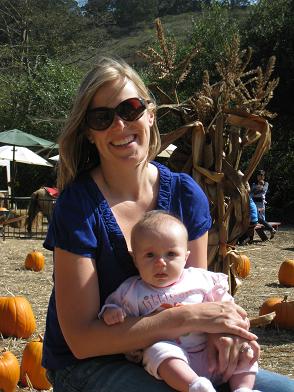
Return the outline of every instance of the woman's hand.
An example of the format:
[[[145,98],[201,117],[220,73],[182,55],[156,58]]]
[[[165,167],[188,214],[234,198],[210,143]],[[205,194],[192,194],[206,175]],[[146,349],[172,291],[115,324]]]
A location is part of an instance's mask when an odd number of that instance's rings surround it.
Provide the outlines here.
[[[248,340],[256,340],[257,336],[249,331],[248,330],[249,326],[246,312],[244,309],[233,302],[212,302],[208,303],[204,303],[195,305],[186,305],[180,308],[185,312],[186,311],[190,313],[184,315],[185,319],[184,324],[185,329],[184,333],[194,332],[215,333],[220,333],[238,336]]]
[[[257,342],[254,340],[249,341],[238,336],[230,335],[225,336],[222,334],[208,334],[208,361],[209,371],[222,380],[222,382],[227,382],[233,373],[240,360],[248,362],[250,366],[256,361],[257,361],[260,355],[260,348]]]

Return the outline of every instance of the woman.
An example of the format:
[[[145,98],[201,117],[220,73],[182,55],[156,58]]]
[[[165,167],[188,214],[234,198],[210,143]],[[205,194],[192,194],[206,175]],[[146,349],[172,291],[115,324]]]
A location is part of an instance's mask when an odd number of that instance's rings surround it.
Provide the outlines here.
[[[209,349],[212,359],[218,351],[218,361],[210,361],[210,368],[221,375],[224,381],[230,377],[237,364],[240,351],[246,340],[254,352],[254,360],[259,356],[259,347],[255,340],[256,336],[247,330],[246,312],[238,306],[231,303],[199,304],[174,308],[146,317],[129,317],[122,324],[109,327],[97,317],[97,310],[104,304],[105,298],[130,276],[137,274],[130,255],[130,233],[132,228],[147,211],[154,209],[168,210],[181,218],[188,229],[190,256],[186,266],[207,267],[207,232],[211,224],[207,200],[201,189],[188,175],[171,173],[167,168],[150,161],[158,154],[160,139],[155,120],[155,107],[144,84],[132,68],[123,62],[112,59],[102,58],[83,81],[64,130],[59,140],[59,160],[58,187],[62,192],[55,207],[53,219],[44,246],[54,251],[54,286],[49,304],[44,342],[43,363],[56,392],[79,391],[91,392],[110,391],[170,391],[169,387],[147,374],[142,367],[126,361],[120,353],[144,348],[162,339],[175,339],[179,336],[192,331],[204,331],[209,333]],[[287,389],[280,389],[291,382],[287,378],[261,372],[267,392],[276,391],[272,387],[276,380],[279,391],[289,392],[292,384]]]

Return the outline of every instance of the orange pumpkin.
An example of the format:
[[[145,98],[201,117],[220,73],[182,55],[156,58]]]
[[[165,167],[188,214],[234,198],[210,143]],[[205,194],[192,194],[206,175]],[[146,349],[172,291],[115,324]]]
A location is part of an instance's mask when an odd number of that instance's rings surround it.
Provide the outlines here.
[[[26,344],[25,348],[23,352],[21,366],[21,382],[24,386],[28,386],[27,377],[32,385],[35,389],[45,390],[50,389],[51,385],[46,376],[46,370],[41,365],[42,358],[43,340],[39,334],[39,340],[34,340]]]
[[[20,368],[19,363],[17,359],[14,354],[9,351],[4,351],[1,353],[0,351],[0,390],[4,392],[14,392],[20,377]]]
[[[43,254],[40,252],[34,250],[34,251],[31,252],[27,254],[25,261],[25,268],[36,272],[41,271],[44,267],[45,262],[45,258]]]
[[[286,259],[281,265],[279,269],[278,275],[279,283],[287,287],[294,287],[294,260],[288,259]]]
[[[28,300],[24,297],[20,296],[12,297],[0,297],[0,332],[4,336],[11,336],[19,338],[26,338],[30,337],[36,328],[36,323],[34,314],[31,305]]]
[[[232,268],[233,274],[240,278],[246,278],[249,274],[251,265],[250,260],[247,255],[243,254],[240,253],[234,250],[230,250],[227,254],[229,258],[229,264]]]
[[[273,325],[286,329],[290,329],[294,328],[294,301],[288,301],[285,295],[284,299],[277,297],[271,297],[266,300],[262,305],[260,309],[259,314],[261,316],[272,312],[276,312],[276,315],[272,322]]]

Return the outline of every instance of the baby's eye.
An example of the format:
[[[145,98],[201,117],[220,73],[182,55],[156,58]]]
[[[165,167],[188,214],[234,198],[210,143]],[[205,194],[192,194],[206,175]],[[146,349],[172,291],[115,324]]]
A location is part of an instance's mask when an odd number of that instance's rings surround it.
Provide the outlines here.
[[[169,253],[168,251],[168,256],[169,258],[177,256],[176,255],[176,253],[172,251],[170,251]]]
[[[148,252],[146,255],[147,258],[151,258],[155,255],[151,252]]]

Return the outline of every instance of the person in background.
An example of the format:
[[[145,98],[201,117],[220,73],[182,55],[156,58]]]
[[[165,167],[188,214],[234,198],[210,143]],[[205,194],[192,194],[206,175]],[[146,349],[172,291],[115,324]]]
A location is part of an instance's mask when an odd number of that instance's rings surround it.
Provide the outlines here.
[[[190,253],[188,249],[188,234],[186,228],[180,220],[164,211],[155,210],[146,213],[143,217],[133,228],[131,234],[132,255],[136,266],[140,275],[130,277],[117,288],[107,299],[99,315],[107,325],[113,325],[124,321],[126,317],[146,315],[176,306],[215,301],[234,301],[229,292],[228,277],[224,274],[211,272],[204,269],[191,267],[185,269],[186,261]],[[143,363],[146,370],[157,379],[163,379],[169,386],[178,391],[199,392],[197,391],[216,392],[212,382],[217,385],[220,380],[210,372],[207,357],[207,333],[189,333],[172,341],[160,341],[144,349]],[[240,357],[237,367],[229,380],[231,391],[238,392],[248,392],[253,390],[257,369],[257,362],[251,363],[253,356],[244,355]],[[244,351],[253,354],[252,349],[245,342]]]
[[[246,190],[248,191],[249,197],[249,207],[250,221],[248,229],[238,240],[238,244],[241,245],[246,245],[247,243],[251,244],[253,241],[255,228],[258,223],[262,224],[265,228],[265,230],[267,230],[271,232],[270,238],[271,240],[274,236],[276,231],[268,222],[264,220],[259,212],[257,207],[251,196],[249,183],[247,182],[245,185]]]
[[[258,222],[264,225],[265,229],[269,231],[270,233],[270,239],[274,238],[276,231],[267,221],[265,216],[266,200],[266,194],[268,190],[269,185],[267,181],[265,181],[265,171],[260,169],[257,173],[257,182],[252,184],[251,189],[251,194],[252,198],[256,205],[258,212]]]
[[[249,243],[250,245],[253,241],[255,228],[258,223],[258,221],[259,217],[257,207],[250,194],[250,186],[248,182],[244,185],[249,194],[249,207],[250,221],[248,229],[244,234],[239,237],[238,242],[239,245],[245,245]]]
[[[156,122],[156,105],[138,74],[121,59],[100,57],[82,81],[64,128],[59,139],[59,157],[57,186],[60,191],[45,241],[44,246],[53,252],[54,269],[52,293],[49,300],[43,346],[42,365],[46,370],[54,392],[115,392],[119,391],[136,392],[165,392],[173,390],[163,382],[152,377],[140,365],[128,362],[122,353],[141,349],[163,340],[174,340],[190,332],[208,332],[207,344],[210,369],[226,383],[235,370],[240,357],[249,354],[243,351],[245,343],[251,347],[254,359],[258,359],[259,351],[256,335],[249,331],[245,310],[233,302],[210,302],[169,308],[151,315],[138,317],[127,317],[123,322],[110,327],[97,318],[97,309],[102,308],[108,295],[116,289],[126,279],[138,273],[131,256],[130,234],[132,229],[148,210],[161,209],[177,215],[187,228],[190,253],[185,267],[207,268],[207,242],[211,221],[208,200],[200,187],[188,174],[172,172],[154,160],[160,149],[160,136]],[[254,388],[268,392],[294,392],[294,383],[289,378],[264,370],[258,371]]]
[[[257,173],[257,181],[252,184],[251,189],[251,195],[257,207],[261,217],[265,220],[266,195],[267,191],[268,191],[268,187],[269,185],[267,181],[265,181],[265,171],[263,170],[258,170]]]

